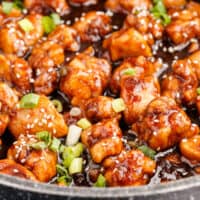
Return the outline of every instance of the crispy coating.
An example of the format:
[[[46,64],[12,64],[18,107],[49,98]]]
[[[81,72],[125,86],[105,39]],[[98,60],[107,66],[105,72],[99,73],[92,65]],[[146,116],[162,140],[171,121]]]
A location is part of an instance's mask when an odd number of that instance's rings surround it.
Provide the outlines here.
[[[58,112],[51,101],[45,96],[41,95],[39,99],[38,105],[34,108],[31,109],[19,108],[13,113],[10,119],[9,125],[9,129],[15,138],[18,138],[20,134],[34,134],[41,131],[48,131],[53,135],[56,137],[61,137],[66,136],[67,132],[67,127],[65,123],[62,115],[58,113]]]
[[[190,138],[181,140],[180,145],[179,145],[181,153],[187,158],[191,160],[200,161],[200,135],[196,135]]]
[[[83,131],[81,135],[81,139],[82,143],[86,145],[87,149],[88,147],[93,161],[97,163],[101,163],[103,159],[107,158],[106,157],[115,155],[119,154],[122,150],[123,146],[121,138],[122,138],[122,133],[119,127],[118,120],[116,118],[105,120],[103,121],[98,123]]]
[[[6,53],[14,54],[20,57],[24,56],[27,51],[30,50],[33,45],[42,37],[44,32],[42,24],[42,16],[38,14],[29,14],[31,15],[27,15],[24,19],[28,19],[32,24],[33,28],[32,30],[26,32],[20,27],[19,22],[20,21],[10,22],[6,23],[0,30],[0,48]]]
[[[101,120],[105,119],[114,118],[119,116],[120,118],[120,115],[113,110],[112,105],[113,98],[104,96],[97,96],[99,97],[95,97],[88,100],[86,102],[84,105],[84,110],[85,114],[90,121],[95,122],[101,121]]]
[[[200,80],[200,50],[199,50],[195,52],[189,56],[188,56],[187,60],[188,58],[188,62],[190,62],[192,66],[196,73],[198,80]]]
[[[54,152],[47,149],[37,150],[31,148],[30,145],[34,143],[39,142],[38,141],[35,136],[36,135],[26,135],[26,136],[22,134],[22,135],[19,136],[18,140],[14,142],[12,146],[9,149],[7,155],[8,159],[14,160],[16,162],[23,165],[25,167],[32,172],[39,181],[43,182],[47,182],[51,180],[56,174],[57,154]]]
[[[80,105],[82,101],[84,101],[92,97],[100,96],[106,87],[111,74],[111,67],[107,60],[99,58],[93,57],[94,53],[92,48],[87,51],[93,51],[88,53],[84,52],[78,55],[68,64],[65,67],[67,74],[61,78],[60,88],[62,92],[66,94],[71,100],[71,104],[74,105]]]
[[[152,4],[150,0],[107,0],[105,6],[108,9],[114,12],[118,12],[128,14],[126,13],[131,13],[135,10],[146,10],[150,8],[151,8]]]
[[[161,39],[163,35],[164,30],[164,26],[162,25],[161,21],[156,19],[149,13],[148,13],[144,15],[143,13],[139,14],[129,14],[126,18],[124,24],[124,28],[128,28],[133,27],[143,35],[147,41],[149,45],[153,45],[155,40]]]
[[[175,62],[172,66],[172,74],[165,77],[162,81],[161,87],[162,95],[170,97],[174,99],[178,104],[191,105],[195,104],[197,95],[198,80],[194,69],[191,63],[188,59],[184,59],[186,60],[179,60]]]
[[[122,77],[126,75],[127,76],[124,72],[129,69],[133,69],[135,73],[133,75],[134,77],[138,77],[139,78],[145,76],[157,76],[157,73],[161,70],[162,66],[162,64],[158,61],[151,61],[147,58],[143,56],[139,56],[137,57],[131,57],[127,59],[124,60],[121,65],[114,70],[112,76],[110,83],[110,87],[112,91],[112,92],[117,93],[120,91],[120,84]]]
[[[99,40],[110,32],[111,32],[112,29],[111,24],[111,18],[108,16],[103,12],[94,11],[90,11],[81,17],[78,21],[74,23],[73,28],[77,31],[80,36],[82,41],[85,42],[95,42]]]
[[[31,12],[36,13],[40,13],[46,8],[50,8],[55,9],[53,10],[57,12],[61,15],[69,14],[70,10],[69,6],[66,0],[24,0],[24,4],[26,8],[30,10]]]
[[[163,2],[166,8],[181,8],[185,6],[187,2],[186,0],[175,0],[177,1],[171,0],[163,0]]]
[[[196,125],[191,124],[190,118],[186,114],[182,109],[178,107],[173,99],[166,97],[159,97],[151,102],[148,106],[140,122],[135,123],[132,127],[134,131],[138,133],[139,138],[148,143],[150,147],[158,151],[167,149],[171,147],[181,141],[181,139],[186,138],[192,137],[193,135],[197,134],[199,129]]]
[[[94,5],[98,3],[98,0],[69,0],[70,3],[75,6],[87,6]]]
[[[1,174],[5,174],[18,177],[26,179],[29,179],[33,181],[37,181],[37,180],[33,173],[27,169],[23,166],[14,162],[14,161],[7,159],[2,159],[4,160],[0,160],[0,172]]]
[[[150,47],[142,34],[137,31],[137,30],[133,28],[129,28],[129,29],[122,30],[115,32],[113,32],[109,38],[105,39],[103,43],[103,47],[109,50],[112,60],[115,61],[119,59],[126,58],[130,56],[147,56],[147,57],[152,55]],[[129,48],[126,47],[128,46]]]
[[[126,123],[131,124],[135,122],[140,119],[143,115],[149,103],[154,99],[160,96],[160,86],[157,79],[151,76],[142,77],[138,78],[133,76],[124,76],[121,81],[121,91],[120,95],[123,99],[125,103],[126,107],[126,109],[124,112],[124,119]]]
[[[136,186],[143,185],[147,184],[150,178],[153,174],[155,172],[156,166],[156,162],[152,160],[148,157],[143,154],[140,150],[131,150],[129,151],[122,151],[122,152],[119,156],[107,158],[104,162],[103,164],[105,168],[105,173],[104,175],[109,186]]]

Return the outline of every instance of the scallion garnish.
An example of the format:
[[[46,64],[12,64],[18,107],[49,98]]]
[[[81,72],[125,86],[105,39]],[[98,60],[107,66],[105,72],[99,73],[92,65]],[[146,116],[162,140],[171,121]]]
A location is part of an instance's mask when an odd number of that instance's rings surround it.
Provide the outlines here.
[[[101,174],[100,174],[97,179],[97,180],[94,184],[95,187],[105,187],[106,185],[106,181],[105,177]]]
[[[56,13],[52,13],[50,16],[53,20],[54,24],[57,25],[61,24],[61,20],[60,16]]]
[[[59,152],[59,149],[61,142],[60,140],[54,137],[49,147],[50,149],[51,150],[55,152]]]
[[[21,20],[18,22],[18,23],[21,28],[26,32],[29,32],[33,30],[34,28],[33,24],[32,23],[29,19],[25,18]]]
[[[165,6],[162,0],[155,0],[153,1],[154,5],[152,9],[151,8],[151,13],[153,14],[155,18],[160,19],[163,25],[167,25],[171,22],[171,18],[170,17],[167,13]]]
[[[30,144],[30,147],[36,150],[42,150],[48,147],[46,143],[44,141],[40,141],[35,143]]]
[[[128,75],[133,76],[137,73],[136,72],[134,68],[128,68],[122,71],[123,76],[124,75]]]
[[[31,93],[29,94],[28,94],[22,97],[20,101],[20,108],[27,108],[27,109],[31,108],[35,108],[38,104],[40,96],[36,94],[32,93]]]
[[[56,166],[57,172],[60,176],[67,176],[65,175],[69,176],[67,169],[61,165],[57,164]]]
[[[58,184],[64,186],[69,186],[71,182],[72,179],[69,180],[68,177],[64,176],[60,176],[62,177],[58,177],[57,180]]]
[[[112,102],[112,107],[114,111],[118,113],[124,111],[126,108],[124,101],[122,98],[117,98],[119,99],[114,99]]]
[[[197,94],[200,95],[200,87],[198,88],[197,89]]]
[[[3,13],[8,14],[10,14],[11,10],[12,12],[13,6],[13,2],[7,2],[3,1],[2,4],[2,9]]]
[[[68,130],[68,134],[66,140],[66,144],[69,146],[75,145],[79,140],[81,135],[82,130],[83,129],[75,125],[70,125]]]
[[[52,101],[52,102],[58,112],[62,112],[63,110],[63,106],[61,102],[59,100],[55,99],[53,100]]]
[[[69,167],[69,174],[81,173],[82,172],[83,160],[82,158],[74,158],[71,163]]]
[[[36,137],[40,140],[44,141],[47,145],[48,146],[51,142],[51,136],[49,132],[47,131],[42,131],[37,133],[36,132]]]
[[[13,7],[21,10],[25,7],[24,6],[22,0],[14,0],[13,3],[14,4]]]
[[[84,118],[80,119],[77,123],[77,125],[83,129],[84,130],[92,126],[92,125],[88,119]]]
[[[149,147],[145,145],[141,145],[143,146],[139,146],[138,149],[142,151],[144,154],[152,159],[154,159],[155,155],[156,155],[156,151],[155,151]]]

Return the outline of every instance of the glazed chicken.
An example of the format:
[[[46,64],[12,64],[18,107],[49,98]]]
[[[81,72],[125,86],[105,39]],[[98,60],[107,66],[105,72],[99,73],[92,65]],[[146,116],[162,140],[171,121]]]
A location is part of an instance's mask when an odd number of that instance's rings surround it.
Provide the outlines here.
[[[94,162],[99,163],[101,163],[105,158],[109,156],[113,156],[118,154],[122,151],[123,147],[122,140],[122,133],[119,127],[118,120],[114,118],[112,119],[105,120],[96,124],[82,132],[81,136],[81,140],[86,147],[89,148],[90,153],[92,158]]]
[[[136,10],[141,10],[145,9],[146,10],[150,8],[151,8],[152,5],[150,0],[124,0],[107,0],[105,6],[108,9],[114,12],[120,12],[128,14],[126,13],[131,13],[135,11]]]
[[[40,12],[39,13],[43,11],[43,9],[47,8],[51,8],[58,13],[60,13],[62,15],[68,14],[70,11],[70,9],[67,3],[67,1],[63,0],[24,0],[24,4],[26,8],[30,10],[31,12],[36,13]]]
[[[85,14],[76,22],[74,23],[73,28],[77,31],[80,36],[82,41],[85,42],[94,42],[100,40],[101,38],[102,37],[108,34],[112,30],[111,23],[111,18],[108,16],[103,12],[96,12],[92,11]]]
[[[107,60],[94,57],[94,51],[91,47],[90,49],[76,56],[70,63],[65,66],[67,73],[66,75],[61,78],[60,88],[62,92],[66,94],[71,100],[72,105],[79,105],[84,101],[92,97],[100,96],[103,92],[108,83],[108,80],[111,74],[111,67]]]
[[[88,6],[93,5],[98,3],[98,0],[69,0],[70,3],[75,6]]]
[[[163,0],[164,4],[166,8],[182,8],[186,5],[187,1],[185,0],[175,0],[177,1],[171,0]]]
[[[2,159],[4,160],[0,160],[0,173],[3,174],[14,176],[26,179],[29,179],[33,181],[37,181],[37,180],[33,173],[27,169],[22,165],[16,163],[12,160],[6,159]]]
[[[137,30],[133,28],[129,28],[129,29],[122,30],[112,33],[110,37],[103,41],[103,47],[109,50],[110,54],[112,60],[115,61],[119,59],[126,58],[132,56],[141,56],[139,55],[146,56],[151,56],[152,54],[150,47],[142,34],[137,31]],[[126,47],[128,46],[129,48]]]
[[[182,109],[178,107],[173,99],[166,97],[159,97],[152,101],[148,106],[143,116],[142,120],[132,125],[133,130],[137,132],[139,138],[148,143],[150,147],[158,151],[164,150],[171,147],[177,143],[179,143],[182,139],[191,137],[199,133],[199,129],[196,125],[191,123],[190,119]]]
[[[62,115],[58,113],[58,112],[51,101],[45,96],[41,95],[40,97],[39,95],[39,100],[38,105],[34,108],[17,108],[15,112],[11,115],[9,125],[9,129],[15,138],[17,138],[22,134],[34,134],[41,131],[45,131],[44,130],[49,132],[56,137],[62,137],[67,135],[67,127],[65,123]]]
[[[140,150],[133,150],[129,151],[122,151],[121,154],[115,157],[107,158],[103,163],[104,168],[105,166],[105,175],[104,173],[107,182],[109,186],[137,186],[146,184],[149,180],[150,177],[154,174],[156,167],[156,163],[148,157],[143,154]]]
[[[38,14],[31,14],[20,20],[13,22],[12,21],[4,24],[2,28],[0,30],[0,49],[1,49],[6,53],[14,54],[20,57],[24,56],[31,47],[36,44],[37,41],[42,37],[44,32],[42,24],[42,16]],[[23,25],[19,24],[25,21],[21,20],[25,20],[26,23],[28,23],[30,29],[26,30],[23,30]]]
[[[43,182],[47,182],[53,178],[56,174],[56,172],[57,154],[47,148],[39,150],[31,148],[31,145],[38,142],[38,139],[34,136],[36,135],[22,135],[24,134],[20,135],[17,141],[15,141],[8,151],[7,158],[21,164],[33,173],[38,180],[38,181]]]

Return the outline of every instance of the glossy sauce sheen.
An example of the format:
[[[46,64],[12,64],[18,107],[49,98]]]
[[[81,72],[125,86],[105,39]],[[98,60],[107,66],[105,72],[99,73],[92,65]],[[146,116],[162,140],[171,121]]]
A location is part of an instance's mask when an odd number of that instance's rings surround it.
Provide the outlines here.
[[[187,160],[182,158],[179,152],[176,147],[175,147],[163,152],[158,153],[156,157],[157,165],[157,169],[149,184],[155,184],[168,181],[175,180],[186,177],[196,174],[194,168]],[[161,79],[164,74],[170,70],[170,67],[169,67],[174,59],[179,59],[183,58],[187,56],[187,49],[189,45],[183,46],[179,46],[176,51],[170,51],[170,47],[173,47],[169,40],[165,38],[161,41],[157,41],[156,47],[154,48],[156,57],[163,59],[165,66],[164,70],[160,74],[159,78]],[[93,163],[90,158],[88,152],[85,152],[83,156],[86,162],[85,167],[85,172],[81,174],[76,174],[73,176],[74,180],[74,184],[80,186],[90,186],[88,176],[92,176],[91,174],[95,175],[95,169],[99,169],[99,166]],[[71,6],[71,13],[63,17],[64,22],[70,25],[74,23],[83,13],[90,11],[104,11],[104,5],[105,1],[102,0],[98,5],[86,7],[75,7]],[[107,58],[108,52],[102,48],[102,41],[99,41],[95,43],[82,43],[80,51],[81,52],[89,46],[93,45],[97,57],[103,57]],[[121,121],[120,125],[123,131],[124,142],[127,150],[131,148],[130,141],[134,141],[135,139],[134,135],[123,121]],[[0,157],[5,159],[7,150],[14,140],[10,133],[5,133],[2,139],[3,141],[3,145],[0,151]],[[125,18],[125,15],[121,14],[114,14],[112,18],[113,32],[120,29]],[[57,90],[52,96],[52,98],[59,99],[63,103],[65,111],[69,110],[71,106],[70,106],[68,98],[64,94]],[[199,121],[196,109],[191,108],[186,111],[192,120],[194,122],[199,124]],[[107,96],[116,97],[116,95],[111,92],[109,88],[103,94]],[[67,60],[75,56],[75,54],[67,52],[66,53]],[[119,65],[122,61],[112,62],[113,69]],[[49,14],[51,12],[46,9],[45,14]],[[54,183],[54,180],[50,181]]]

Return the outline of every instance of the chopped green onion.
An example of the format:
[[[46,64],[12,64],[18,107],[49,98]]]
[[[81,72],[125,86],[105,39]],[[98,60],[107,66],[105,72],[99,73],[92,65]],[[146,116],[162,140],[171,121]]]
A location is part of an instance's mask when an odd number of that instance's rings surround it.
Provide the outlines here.
[[[124,75],[128,75],[133,76],[137,73],[136,72],[134,68],[128,68],[122,71],[123,76]]]
[[[43,16],[42,19],[42,23],[44,30],[45,33],[48,34],[52,32],[55,28],[56,25],[55,24],[53,19],[49,16]]]
[[[63,153],[66,147],[65,145],[61,144],[59,150],[60,153]]]
[[[38,104],[40,96],[36,94],[32,93],[28,94],[22,97],[22,99],[20,101],[20,108],[27,108],[27,109],[31,108],[35,108]]]
[[[83,129],[84,130],[92,126],[92,125],[89,120],[85,119],[87,118],[84,118],[80,119],[77,123],[77,125]]]
[[[72,180],[72,178],[69,179],[69,178],[65,176],[62,176],[57,178],[57,182],[61,185],[65,186],[69,186]]]
[[[53,13],[49,16],[53,19],[55,25],[57,25],[61,24],[61,20],[59,15],[57,13]]]
[[[3,1],[2,4],[2,9],[3,13],[8,14],[10,14],[11,10],[12,12],[13,7],[13,3],[11,2],[7,2]]]
[[[59,100],[55,99],[53,100],[52,101],[52,102],[58,112],[62,112],[63,111],[63,107],[61,102]]]
[[[68,130],[68,134],[66,140],[66,144],[69,146],[75,145],[79,140],[81,135],[82,129],[79,127],[75,125],[70,125]]]
[[[57,173],[61,176],[69,176],[67,169],[61,165],[57,164],[56,167]]]
[[[26,32],[29,32],[33,30],[34,28],[33,24],[32,23],[29,19],[25,18],[21,20],[18,22],[18,23],[21,28]]]
[[[171,22],[171,18],[170,17],[167,13],[165,6],[162,0],[154,0],[153,3],[154,1],[154,6],[151,10],[151,12],[154,16],[156,18],[161,20],[163,24],[163,25],[167,25]]]
[[[14,5],[13,6],[18,9],[22,10],[24,7],[22,0],[14,0],[13,3]]]
[[[77,157],[81,156],[82,152],[83,152],[84,148],[82,143],[79,143],[74,146],[65,147],[65,148],[62,155],[63,159],[67,158],[69,155],[74,155],[72,156]]]
[[[112,102],[112,107],[114,111],[118,113],[124,111],[126,108],[124,101],[122,98],[117,98],[119,99],[114,99]]]
[[[100,174],[97,179],[97,180],[94,185],[96,187],[105,187],[106,185],[106,181],[105,177],[101,174]]]
[[[66,158],[65,156],[65,160],[64,158],[63,163],[64,167],[69,168],[69,167],[71,163],[75,157],[73,154],[69,154]]]
[[[71,163],[69,167],[69,172],[70,174],[81,173],[82,171],[83,159],[81,158],[74,158]]]
[[[137,148],[142,151],[144,154],[152,159],[154,159],[155,155],[156,155],[156,151],[155,151],[149,147],[145,145],[143,145]]]
[[[48,146],[51,142],[51,136],[49,132],[47,131],[43,131],[36,133],[36,136],[38,139],[44,141]]]
[[[200,95],[200,87],[198,88],[197,89],[197,94]]]
[[[51,150],[55,152],[58,152],[59,150],[59,149],[61,142],[59,139],[55,138],[54,137],[49,147],[50,149]]]
[[[36,150],[42,150],[46,148],[47,148],[47,144],[43,141],[41,141],[36,143],[30,144],[30,147]]]

